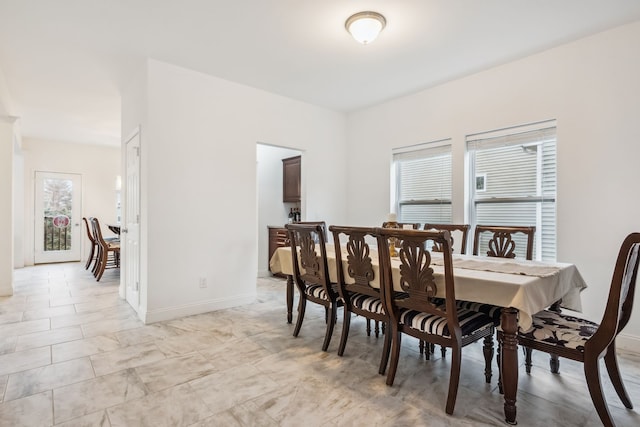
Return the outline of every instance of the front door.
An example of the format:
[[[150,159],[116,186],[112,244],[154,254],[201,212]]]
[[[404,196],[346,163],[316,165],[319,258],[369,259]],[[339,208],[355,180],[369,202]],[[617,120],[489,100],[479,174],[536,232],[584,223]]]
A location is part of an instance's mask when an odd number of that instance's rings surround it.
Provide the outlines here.
[[[35,222],[34,263],[38,264],[43,263],[80,261],[81,257],[81,175],[35,171]]]
[[[126,300],[137,312],[139,307],[140,256],[140,246],[139,242],[140,236],[140,132],[136,131],[134,135],[126,142],[126,165],[125,198],[124,214],[125,232],[120,235],[124,237],[125,244],[124,249],[124,258],[123,267],[125,271],[125,288]]]

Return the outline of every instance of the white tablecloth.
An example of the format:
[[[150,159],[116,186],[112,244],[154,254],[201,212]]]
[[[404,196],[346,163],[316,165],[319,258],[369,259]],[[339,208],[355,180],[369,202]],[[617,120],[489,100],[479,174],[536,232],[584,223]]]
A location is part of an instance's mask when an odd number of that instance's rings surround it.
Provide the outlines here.
[[[580,293],[587,286],[576,267],[572,264],[560,263],[545,263],[530,261],[462,255],[454,255],[454,275],[456,298],[504,307],[514,307],[520,311],[519,324],[522,329],[528,329],[531,325],[531,316],[549,306],[561,298],[562,306],[570,310],[582,311]],[[271,272],[293,275],[291,247],[277,248],[270,262]],[[432,252],[432,266],[438,289],[437,296],[444,297],[444,278],[440,253]],[[331,281],[337,282],[337,273],[334,248],[332,244],[327,244],[328,269]],[[392,257],[392,272],[395,288],[399,291],[399,260]],[[373,286],[379,286],[378,279],[379,275],[378,254],[372,250],[371,255],[375,276]],[[343,264],[346,265],[346,254],[342,254]],[[345,270],[346,281],[350,279]]]

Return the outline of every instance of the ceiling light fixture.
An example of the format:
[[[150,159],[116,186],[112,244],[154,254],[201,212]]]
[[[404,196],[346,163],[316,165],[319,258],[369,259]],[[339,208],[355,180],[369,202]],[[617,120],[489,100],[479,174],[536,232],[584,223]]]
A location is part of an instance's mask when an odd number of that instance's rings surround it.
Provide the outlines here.
[[[368,44],[376,39],[379,34],[386,25],[386,20],[384,16],[379,13],[370,11],[365,11],[354,14],[346,20],[345,25],[346,30],[350,33],[355,40],[363,44]]]

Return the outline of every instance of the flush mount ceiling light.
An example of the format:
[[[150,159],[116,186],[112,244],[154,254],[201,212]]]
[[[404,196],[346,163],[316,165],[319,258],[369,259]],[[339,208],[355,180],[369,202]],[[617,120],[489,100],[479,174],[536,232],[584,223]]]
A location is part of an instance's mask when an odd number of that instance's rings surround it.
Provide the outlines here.
[[[383,15],[376,12],[369,11],[365,11],[354,14],[346,20],[345,25],[346,30],[350,33],[355,40],[363,44],[368,44],[377,38],[379,34],[386,25],[386,20]]]

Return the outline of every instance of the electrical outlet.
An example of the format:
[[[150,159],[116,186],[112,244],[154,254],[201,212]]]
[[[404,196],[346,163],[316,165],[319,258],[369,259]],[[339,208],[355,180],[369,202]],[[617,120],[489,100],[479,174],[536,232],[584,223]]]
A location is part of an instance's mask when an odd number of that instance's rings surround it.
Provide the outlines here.
[[[205,277],[200,277],[199,280],[199,287],[202,288],[206,288],[207,286],[207,282]]]

